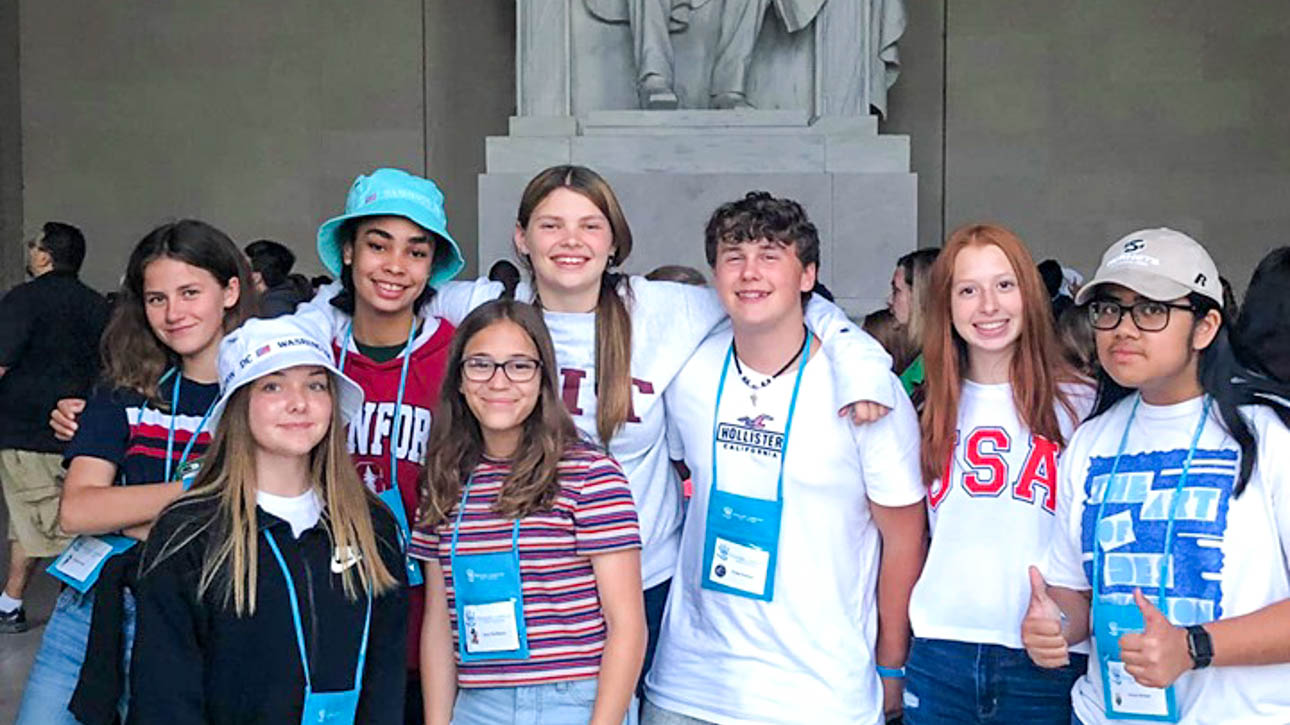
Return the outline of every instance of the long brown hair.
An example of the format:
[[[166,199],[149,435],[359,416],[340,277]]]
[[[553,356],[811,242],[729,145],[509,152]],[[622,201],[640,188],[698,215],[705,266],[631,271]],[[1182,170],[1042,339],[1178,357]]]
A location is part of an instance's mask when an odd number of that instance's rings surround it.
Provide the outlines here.
[[[202,502],[217,501],[216,507],[202,506],[199,515],[180,526],[160,546],[154,560],[144,559],[145,574],[205,532],[209,532],[197,589],[198,599],[218,586],[222,606],[231,606],[238,616],[254,615],[258,575],[258,525],[256,509],[255,444],[249,421],[250,384],[234,392],[219,423],[212,443],[205,455],[191,490],[166,508],[179,512]],[[328,376],[332,397],[332,420],[327,434],[310,453],[310,477],[324,504],[323,522],[336,549],[357,551],[360,562],[342,572],[342,585],[347,596],[354,601],[363,590],[379,595],[398,587],[398,581],[385,566],[373,528],[371,508],[376,499],[360,481],[348,452],[346,427],[339,411],[339,397],[334,378]]]
[[[904,326],[909,345],[914,349],[914,358],[922,348],[922,338],[930,293],[931,269],[940,252],[940,248],[922,248],[909,253],[898,259],[897,265],[906,284],[910,288],[909,319]]]
[[[143,297],[144,273],[149,264],[159,259],[170,258],[207,271],[226,289],[233,278],[239,279],[239,300],[224,312],[222,324],[225,334],[235,329],[254,313],[257,302],[249,265],[244,256],[227,235],[205,222],[188,219],[161,225],[150,232],[136,245],[129,259],[117,302],[100,342],[104,380],[112,386],[132,390],[146,397],[155,407],[168,408],[169,402],[159,393],[158,383],[166,368],[178,364],[177,356],[157,338],[146,318]]]
[[[460,499],[462,484],[482,458],[484,450],[483,434],[461,391],[461,368],[465,347],[476,334],[496,323],[510,321],[525,331],[538,351],[540,384],[537,404],[524,423],[524,431],[496,506],[497,513],[509,519],[519,519],[536,511],[550,508],[560,490],[557,466],[568,448],[579,441],[579,433],[564,406],[558,388],[554,347],[540,312],[529,303],[501,298],[478,307],[464,319],[453,340],[427,447],[428,453],[419,484],[421,505],[417,515],[418,526],[436,526],[446,521]]]
[[[569,189],[585,197],[598,207],[608,220],[613,239],[613,245],[608,265],[601,278],[601,286],[595,313],[595,388],[597,392],[597,433],[605,447],[631,415],[631,317],[624,297],[631,298],[631,290],[626,276],[611,270],[624,262],[631,252],[633,241],[629,225],[613,190],[603,178],[589,168],[573,165],[549,167],[530,180],[523,193],[517,216],[519,228],[527,229],[533,212],[549,194],[560,188]],[[526,255],[520,256],[532,275],[534,268]]]
[[[951,316],[951,296],[956,258],[963,249],[974,246],[993,245],[1001,250],[1014,270],[1022,300],[1022,325],[1010,363],[1010,379],[1015,407],[1023,423],[1033,432],[1060,446],[1065,446],[1055,406],[1059,402],[1073,418],[1077,413],[1060,384],[1078,379],[1064,361],[1055,336],[1048,296],[1035,264],[1024,243],[1006,228],[992,224],[973,224],[956,229],[932,266],[924,320],[923,353],[926,372],[926,403],[921,416],[922,439],[921,464],[924,481],[929,484],[942,475],[954,447],[963,374],[967,364],[967,345],[954,328]]]

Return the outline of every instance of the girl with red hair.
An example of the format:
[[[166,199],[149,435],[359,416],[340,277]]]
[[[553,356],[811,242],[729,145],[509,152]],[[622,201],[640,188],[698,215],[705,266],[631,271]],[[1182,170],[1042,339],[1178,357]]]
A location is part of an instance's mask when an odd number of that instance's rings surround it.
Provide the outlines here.
[[[931,270],[922,340],[926,372],[926,404],[922,413],[922,471],[929,484],[928,502],[932,539],[927,562],[911,597],[910,618],[915,638],[910,653],[904,699],[905,721],[911,725],[950,723],[1070,723],[1070,688],[1083,669],[1078,646],[1068,667],[1045,671],[1029,661],[1018,632],[1029,602],[1028,566],[1039,561],[1046,549],[1056,517],[1056,458],[1074,428],[1092,406],[1092,387],[1065,364],[1053,327],[1048,297],[1032,257],[1018,236],[999,225],[973,224],[953,232]]]

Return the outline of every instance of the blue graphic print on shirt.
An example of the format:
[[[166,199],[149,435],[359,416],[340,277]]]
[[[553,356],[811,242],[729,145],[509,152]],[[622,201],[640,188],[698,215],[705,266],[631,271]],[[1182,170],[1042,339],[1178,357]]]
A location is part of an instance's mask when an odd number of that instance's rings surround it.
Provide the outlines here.
[[[1112,602],[1130,604],[1135,586],[1153,601],[1159,596],[1161,565],[1170,511],[1187,452],[1186,448],[1122,456],[1110,489],[1097,534],[1103,545],[1100,591]],[[1197,449],[1177,508],[1171,558],[1166,569],[1166,603],[1155,603],[1173,623],[1182,626],[1213,621],[1221,617],[1223,552],[1221,548],[1226,529],[1230,497],[1237,470],[1237,451],[1229,449]],[[1115,457],[1091,457],[1084,486],[1086,500],[1081,529],[1081,543],[1088,582],[1093,583],[1093,538],[1100,504]]]

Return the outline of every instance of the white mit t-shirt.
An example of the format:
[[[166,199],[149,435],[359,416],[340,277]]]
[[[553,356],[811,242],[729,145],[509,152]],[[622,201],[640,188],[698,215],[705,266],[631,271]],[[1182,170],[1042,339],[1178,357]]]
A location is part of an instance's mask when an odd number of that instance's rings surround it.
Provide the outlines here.
[[[1194,456],[1175,525],[1171,580],[1162,610],[1175,625],[1182,626],[1241,616],[1290,597],[1290,459],[1290,433],[1269,409],[1259,406],[1241,408],[1257,438],[1258,460],[1246,488],[1238,499],[1231,495],[1238,469],[1239,449],[1212,409]],[[1203,407],[1201,397],[1170,406],[1139,405],[1105,510],[1099,538],[1105,542],[1102,590],[1130,601],[1135,585],[1154,601],[1159,591],[1159,562],[1174,490]],[[1103,490],[1133,405],[1131,396],[1078,429],[1059,464],[1058,527],[1043,570],[1050,585],[1085,591],[1091,590],[1094,528]],[[1189,725],[1290,723],[1290,664],[1213,668],[1184,672],[1174,685],[1182,724]],[[1087,674],[1077,682],[1071,694],[1075,712],[1085,724],[1147,722],[1136,720],[1109,720],[1105,715],[1102,680],[1095,645]]]
[[[868,502],[894,507],[916,504],[925,496],[918,469],[918,422],[908,399],[901,395],[894,410],[878,422],[857,427],[837,414],[827,351],[815,351],[805,369],[787,449],[782,520],[772,602],[765,602],[701,588],[703,547],[712,473],[713,414],[721,368],[733,336],[728,328],[713,334],[698,349],[664,396],[694,478],[694,495],[685,521],[680,558],[672,585],[654,663],[646,681],[646,696],[660,708],[716,723],[882,723],[882,693],[873,658],[877,630],[876,585],[881,541]],[[757,392],[757,405],[732,365],[725,385],[719,420],[729,433],[718,452],[720,488],[748,496],[774,499],[780,460],[775,434],[783,432],[796,371],[794,367]],[[899,384],[888,371],[889,384]]]
[[[609,451],[622,467],[628,479],[638,513],[642,543],[642,578],[645,589],[670,579],[674,571],[683,518],[681,484],[669,461],[663,393],[704,338],[726,315],[711,288],[630,277],[632,334],[632,415],[609,443]],[[897,396],[887,381],[866,376],[865,370],[886,369],[891,361],[881,346],[847,318],[839,308],[816,297],[807,307],[807,322],[847,364],[829,372],[839,377],[838,398],[830,399],[835,411],[850,402],[864,399],[890,404]],[[595,386],[595,313],[543,312],[554,344],[564,402],[579,430],[592,441],[600,441],[596,425],[597,396]],[[500,295],[503,285],[483,279],[473,282],[454,282],[444,285],[430,302],[428,313],[445,317],[457,325],[474,308]],[[516,289],[516,299],[529,299],[533,295],[526,283]]]
[[[957,415],[957,435],[949,478],[938,478],[927,493],[932,537],[927,561],[910,600],[910,618],[915,637],[992,644],[1021,649],[1020,627],[1030,600],[1029,566],[1041,562],[1053,531],[1058,490],[1057,473],[1058,444],[1032,434],[1017,415],[1010,383],[986,385],[964,380]],[[1089,386],[1064,386],[1077,416],[1073,417],[1060,402],[1055,406],[1064,440],[1092,408],[1094,390]],[[1074,650],[1087,652],[1082,644]]]

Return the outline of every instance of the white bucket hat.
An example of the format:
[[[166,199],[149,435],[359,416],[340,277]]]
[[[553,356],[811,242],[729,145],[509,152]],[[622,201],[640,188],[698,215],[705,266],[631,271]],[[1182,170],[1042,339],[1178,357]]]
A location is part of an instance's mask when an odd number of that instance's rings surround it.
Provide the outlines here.
[[[301,365],[318,366],[328,370],[335,381],[342,417],[347,421],[359,413],[364,397],[361,387],[345,375],[336,367],[330,345],[330,335],[322,313],[313,310],[269,319],[251,319],[223,339],[220,344],[218,364],[220,395],[210,415],[210,429],[215,428],[230,397],[242,386],[267,374]]]

